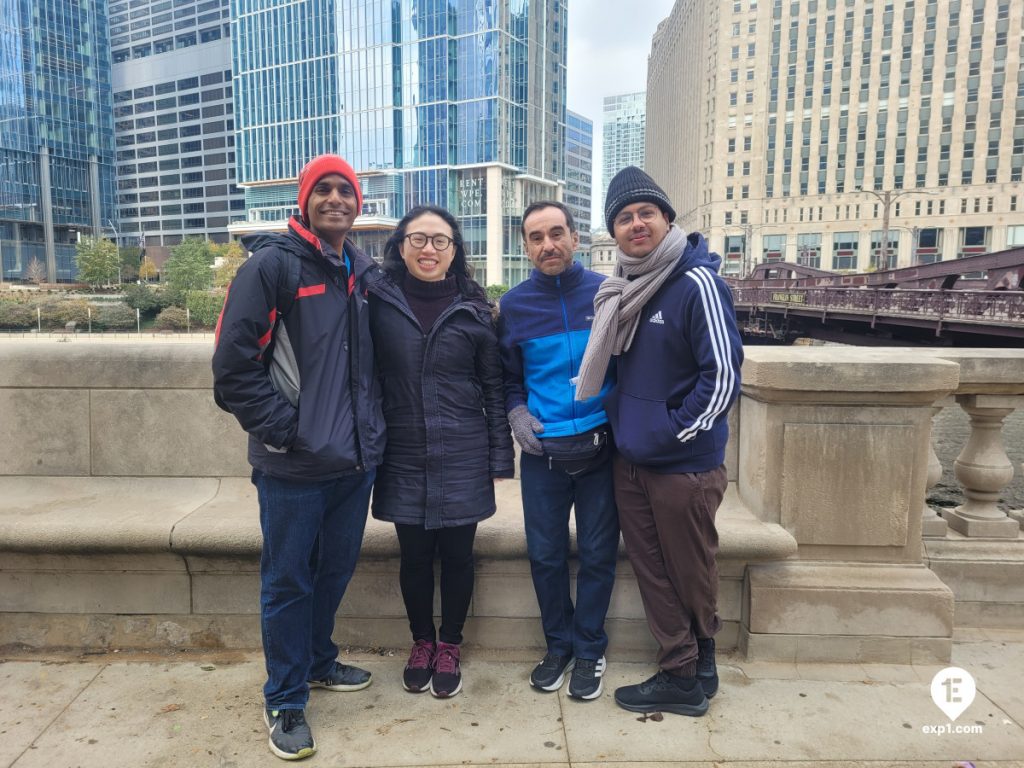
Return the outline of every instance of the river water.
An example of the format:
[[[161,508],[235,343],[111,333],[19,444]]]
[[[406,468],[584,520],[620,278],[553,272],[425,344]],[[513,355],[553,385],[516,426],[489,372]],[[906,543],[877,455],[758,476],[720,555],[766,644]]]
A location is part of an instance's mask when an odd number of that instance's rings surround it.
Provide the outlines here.
[[[928,492],[928,503],[936,508],[956,506],[962,503],[964,498],[961,488],[954,475],[954,462],[968,439],[970,431],[969,417],[959,406],[955,405],[946,408],[933,419],[933,445],[944,471],[939,483]],[[1000,506],[1005,509],[1014,508],[1024,508],[1024,471],[1021,466],[1024,461],[1024,409],[1018,409],[1004,420],[1002,433],[1004,448],[1014,467],[1014,476],[1009,486],[1003,490]]]

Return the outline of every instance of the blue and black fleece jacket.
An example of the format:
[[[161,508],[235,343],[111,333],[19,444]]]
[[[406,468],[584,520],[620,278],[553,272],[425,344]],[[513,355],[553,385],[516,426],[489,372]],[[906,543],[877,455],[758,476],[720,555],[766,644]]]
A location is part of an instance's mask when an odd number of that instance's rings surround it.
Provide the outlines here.
[[[508,411],[522,404],[544,425],[543,437],[560,437],[580,434],[608,422],[601,400],[614,385],[614,366],[609,366],[600,394],[583,401],[575,401],[576,380],[590,334],[594,314],[593,301],[603,276],[585,269],[576,261],[564,273],[552,277],[534,269],[528,279],[501,297],[498,324],[499,343],[505,374],[505,404]]]

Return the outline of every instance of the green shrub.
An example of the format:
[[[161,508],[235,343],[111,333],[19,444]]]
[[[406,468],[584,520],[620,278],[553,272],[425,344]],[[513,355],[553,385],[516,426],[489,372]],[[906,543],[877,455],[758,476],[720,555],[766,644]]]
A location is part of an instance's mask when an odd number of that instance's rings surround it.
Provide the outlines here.
[[[133,309],[139,309],[143,316],[149,317],[154,315],[160,310],[169,305],[163,292],[155,290],[148,285],[132,284],[126,287],[123,292],[124,304]]]
[[[191,314],[191,328],[211,328],[215,327],[226,297],[223,293],[205,293],[195,292],[188,294],[186,306]]]
[[[85,299],[59,299],[45,301],[40,304],[42,327],[47,328],[63,329],[68,322],[75,322],[78,326],[86,327],[89,319],[90,304]]]
[[[188,326],[188,321],[185,309],[173,306],[163,309],[157,316],[153,327],[159,330],[185,330]]]
[[[123,303],[118,303],[101,307],[93,311],[92,328],[102,330],[133,330],[137,328],[136,314],[135,310]]]
[[[488,298],[492,301],[498,301],[509,289],[508,285],[500,284],[493,284],[487,286],[485,290]]]
[[[5,302],[0,302],[0,329],[7,330],[24,330],[36,327],[36,313],[34,307],[22,302]]]

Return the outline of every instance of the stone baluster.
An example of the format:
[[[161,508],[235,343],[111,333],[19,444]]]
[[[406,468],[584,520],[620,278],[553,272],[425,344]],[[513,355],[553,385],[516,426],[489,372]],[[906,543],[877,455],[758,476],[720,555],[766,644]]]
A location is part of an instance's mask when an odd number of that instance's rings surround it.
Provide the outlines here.
[[[948,528],[948,523],[925,501],[922,511],[922,536],[929,538],[945,538]],[[934,438],[929,440],[929,452],[925,494],[926,498],[929,491],[937,485],[942,475],[942,467],[934,448]],[[933,424],[932,435],[934,436],[934,417],[940,413],[946,405],[952,404],[952,398],[944,398],[941,403],[932,408],[932,418]]]
[[[971,431],[968,441],[954,464],[955,474],[963,488],[966,499],[964,504],[952,510],[944,510],[943,515],[951,528],[966,536],[992,538],[1017,538],[1020,532],[1020,524],[997,507],[1001,492],[1012,479],[1014,470],[1003,445],[1001,434],[1003,419],[1024,403],[1024,396],[968,394],[956,396],[956,400],[970,417]]]

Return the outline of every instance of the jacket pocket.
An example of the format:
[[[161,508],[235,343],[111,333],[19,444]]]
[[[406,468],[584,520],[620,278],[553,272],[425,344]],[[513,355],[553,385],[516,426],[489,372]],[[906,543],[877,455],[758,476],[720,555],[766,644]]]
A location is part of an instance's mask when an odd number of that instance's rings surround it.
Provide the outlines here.
[[[691,450],[689,445],[681,443],[677,437],[668,413],[666,401],[642,398],[619,391],[614,398],[609,398],[607,411],[612,424],[617,450],[631,462],[644,465],[656,465],[670,463],[690,454]]]

